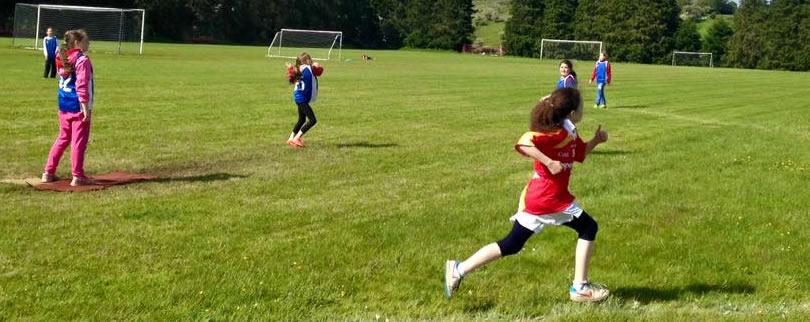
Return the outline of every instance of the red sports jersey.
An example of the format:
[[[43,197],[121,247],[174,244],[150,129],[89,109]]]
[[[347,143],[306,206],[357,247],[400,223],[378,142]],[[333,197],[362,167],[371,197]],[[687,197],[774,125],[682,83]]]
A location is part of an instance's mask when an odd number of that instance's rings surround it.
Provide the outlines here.
[[[519,211],[537,215],[553,214],[562,211],[573,202],[575,198],[569,191],[569,181],[574,161],[584,162],[586,144],[579,138],[572,123],[569,130],[563,129],[553,132],[528,132],[523,135],[515,146],[519,153],[524,154],[519,150],[519,146],[530,146],[535,147],[551,159],[562,163],[564,169],[554,176],[539,160],[534,160],[535,174],[522,193],[520,202]]]

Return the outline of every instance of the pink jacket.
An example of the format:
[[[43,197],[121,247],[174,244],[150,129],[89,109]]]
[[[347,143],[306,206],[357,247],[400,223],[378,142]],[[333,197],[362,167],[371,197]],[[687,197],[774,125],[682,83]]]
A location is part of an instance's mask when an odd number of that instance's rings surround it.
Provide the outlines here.
[[[73,72],[76,76],[76,91],[80,102],[92,107],[94,86],[93,81],[93,68],[90,59],[78,48],[74,48],[67,52],[69,62],[74,70]],[[64,78],[70,77],[70,74],[66,73],[62,65],[61,59],[57,59],[57,69],[59,74]]]

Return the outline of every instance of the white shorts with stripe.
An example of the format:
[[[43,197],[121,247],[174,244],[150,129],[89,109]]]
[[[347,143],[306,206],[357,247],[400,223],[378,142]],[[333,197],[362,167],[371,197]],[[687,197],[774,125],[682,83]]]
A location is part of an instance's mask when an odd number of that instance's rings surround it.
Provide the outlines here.
[[[522,226],[533,231],[534,233],[538,233],[542,231],[545,225],[550,225],[559,226],[571,221],[582,214],[583,210],[579,204],[573,201],[566,209],[556,213],[537,215],[519,211],[509,219],[513,223],[517,222]]]

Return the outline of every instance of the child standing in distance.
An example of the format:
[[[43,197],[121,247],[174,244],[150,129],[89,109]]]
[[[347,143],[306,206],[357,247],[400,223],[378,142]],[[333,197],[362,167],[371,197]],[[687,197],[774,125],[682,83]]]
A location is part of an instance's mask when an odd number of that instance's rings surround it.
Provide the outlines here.
[[[312,59],[308,53],[304,52],[297,57],[295,65],[286,62],[287,72],[287,77],[290,84],[296,84],[293,92],[294,100],[298,108],[299,117],[286,143],[291,146],[298,147],[305,147],[301,137],[318,122],[310,104],[317,100],[318,92],[318,76],[322,75],[324,69],[317,63],[313,63]]]
[[[89,137],[94,96],[94,87],[93,68],[90,59],[84,54],[89,48],[89,38],[84,30],[70,30],[65,33],[64,39],[65,43],[60,50],[57,66],[60,77],[58,96],[60,132],[50,151],[41,181],[50,182],[57,180],[55,173],[64,150],[70,145],[71,149],[72,180],[70,186],[76,186],[92,184],[92,180],[86,177],[83,166],[85,153]]]
[[[566,59],[561,61],[559,67],[559,71],[561,76],[559,80],[557,85],[557,89],[569,87],[577,88],[577,75],[574,69],[573,63]]]
[[[45,67],[43,75],[43,78],[55,78],[57,70],[55,61],[56,59],[56,55],[59,49],[58,39],[53,35],[54,31],[52,27],[48,27],[46,32],[46,36],[43,40],[43,53],[45,57]]]
[[[514,224],[511,232],[500,241],[486,245],[465,261],[447,260],[445,267],[445,294],[450,299],[465,275],[501,257],[518,253],[531,236],[542,231],[546,225],[564,225],[575,230],[579,237],[576,248],[574,278],[569,290],[570,300],[579,302],[604,300],[610,292],[604,287],[589,281],[588,274],[593,245],[598,228],[596,221],[575,201],[568,188],[573,162],[583,162],[587,154],[599,144],[607,141],[609,135],[599,127],[592,140],[586,143],[581,140],[575,126],[583,117],[582,96],[576,88],[562,88],[543,98],[531,112],[530,131],[523,135],[515,146],[517,152],[534,159],[534,174],[521,195],[517,213],[509,219]]]
[[[607,108],[605,93],[605,86],[611,84],[612,76],[611,66],[608,61],[606,53],[600,52],[599,61],[595,63],[595,67],[588,83],[593,83],[594,79],[596,80],[597,84],[596,100],[594,108]]]

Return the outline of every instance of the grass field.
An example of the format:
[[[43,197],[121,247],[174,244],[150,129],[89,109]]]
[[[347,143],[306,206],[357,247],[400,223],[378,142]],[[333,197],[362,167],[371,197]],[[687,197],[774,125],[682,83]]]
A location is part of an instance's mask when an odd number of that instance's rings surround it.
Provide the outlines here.
[[[810,164],[810,74],[714,68],[710,69],[614,63],[614,84],[606,89],[610,110],[592,110],[594,87],[583,85],[587,110],[579,129],[588,139],[599,123],[612,137],[574,170],[571,190],[601,225],[590,277],[609,286],[613,296],[603,304],[585,305],[568,302],[566,291],[572,275],[575,234],[566,228],[551,228],[530,240],[523,252],[468,276],[454,300],[443,299],[442,272],[445,259],[462,258],[507,234],[520,192],[531,175],[532,163],[514,152],[512,145],[527,128],[529,111],[537,99],[552,90],[557,81],[557,61],[413,51],[375,51],[373,61],[359,61],[360,51],[343,51],[353,62],[326,62],[319,101],[313,105],[320,123],[306,136],[307,149],[293,149],[283,144],[296,118],[290,86],[284,83],[283,61],[265,58],[266,47],[146,44],[144,56],[91,54],[96,72],[96,109],[85,169],[91,174],[117,170],[160,175],[160,180],[87,193],[45,193],[20,185],[0,183],[0,320],[50,321],[73,320],[407,320],[536,319],[606,321],[635,320],[803,320],[810,311],[810,270],[807,266]],[[41,79],[41,53],[10,48],[10,39],[1,39],[0,58],[0,178],[38,177],[57,132],[55,81]],[[64,158],[58,174],[69,176],[69,158]],[[575,65],[584,79],[591,62]]]

